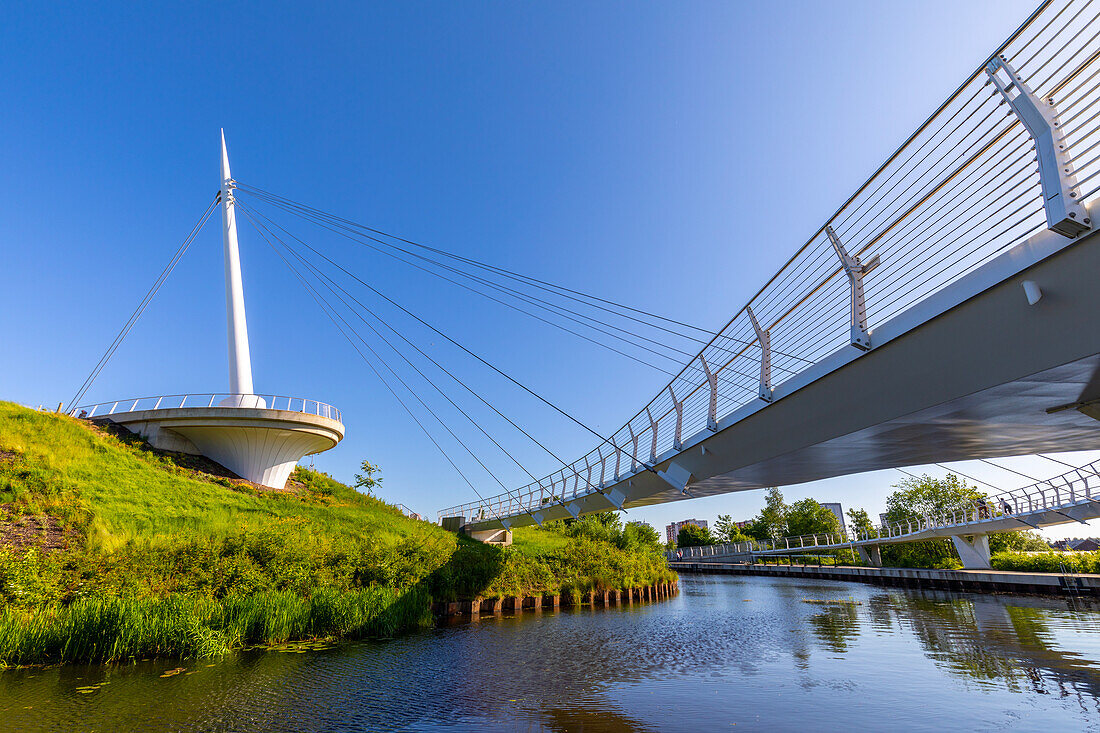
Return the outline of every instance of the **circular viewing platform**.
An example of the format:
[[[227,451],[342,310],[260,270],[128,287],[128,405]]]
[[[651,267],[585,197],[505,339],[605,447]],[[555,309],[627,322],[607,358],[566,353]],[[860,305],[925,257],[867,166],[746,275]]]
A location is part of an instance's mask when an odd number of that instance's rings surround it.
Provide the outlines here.
[[[318,401],[277,395],[251,395],[207,393],[135,398],[75,407],[68,413],[82,419],[109,420],[141,436],[158,449],[206,456],[245,479],[270,488],[282,489],[298,460],[305,456],[322,452],[335,446],[345,436],[339,409]]]

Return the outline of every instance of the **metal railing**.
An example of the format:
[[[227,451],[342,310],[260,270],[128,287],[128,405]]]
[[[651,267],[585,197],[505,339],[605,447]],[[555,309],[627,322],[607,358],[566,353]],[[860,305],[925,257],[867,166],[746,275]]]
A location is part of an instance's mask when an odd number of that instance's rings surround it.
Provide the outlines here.
[[[772,400],[772,381],[787,381],[849,344],[864,350],[873,346],[868,332],[1048,226],[1033,137],[1007,105],[984,63],[926,120],[660,392],[626,424],[588,454],[545,477],[507,493],[441,510],[438,515],[489,518],[526,514],[597,491],[677,453],[686,437],[717,430],[721,419],[756,400]],[[1073,201],[1090,201],[1100,189],[1100,12],[1089,0],[1045,2],[989,59],[1009,62],[1041,100],[1055,99]],[[921,72],[919,63],[899,69],[898,84],[905,84],[905,74]],[[789,190],[777,198],[778,205],[792,205],[798,193]]]
[[[845,529],[838,533],[794,536],[770,540],[682,548],[666,553],[669,559],[685,559],[759,553],[782,553],[811,549],[836,549],[854,545],[883,544],[913,540],[915,536],[938,530],[958,530],[964,534],[980,533],[981,526],[995,521],[1045,512],[1059,513],[1083,502],[1100,502],[1100,462],[1093,462],[1050,479],[1019,488],[984,496],[973,502],[922,516],[917,516],[864,531],[849,531]],[[1026,529],[1035,525],[1022,519],[1020,529]],[[1076,521],[1067,514],[1064,521]]]
[[[83,418],[105,417],[139,411],[190,408],[206,408],[237,409],[261,407],[257,399],[263,400],[265,409],[282,410],[320,416],[342,422],[340,410],[326,403],[302,398],[279,395],[250,395],[219,393],[180,394],[133,398],[79,406],[71,409],[68,414]]]

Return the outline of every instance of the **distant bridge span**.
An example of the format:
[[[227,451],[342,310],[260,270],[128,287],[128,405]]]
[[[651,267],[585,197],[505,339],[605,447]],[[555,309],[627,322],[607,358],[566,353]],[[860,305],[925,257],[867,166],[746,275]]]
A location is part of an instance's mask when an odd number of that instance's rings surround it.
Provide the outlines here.
[[[635,507],[902,466],[1100,447],[1100,236],[1091,225],[1100,210],[1100,121],[1100,13],[1048,1],[910,137],[655,399],[592,452],[542,480],[490,499],[443,510],[440,517],[460,516],[476,529],[531,524],[602,510]]]

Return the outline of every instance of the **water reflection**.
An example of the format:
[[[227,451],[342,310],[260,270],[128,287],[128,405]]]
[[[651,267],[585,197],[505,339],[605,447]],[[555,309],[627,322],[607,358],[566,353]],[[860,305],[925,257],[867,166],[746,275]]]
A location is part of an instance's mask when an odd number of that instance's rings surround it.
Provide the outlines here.
[[[919,594],[884,593],[870,599],[870,612],[879,626],[888,619],[899,627],[908,629],[919,639],[926,654],[950,673],[986,682],[998,682],[1014,692],[1024,686],[1040,694],[1079,694],[1094,699],[1100,696],[1100,675],[1094,654],[1083,655],[1073,641],[1082,642],[1086,648],[1094,648],[1100,627],[1100,616],[1095,605],[1077,600],[1057,600],[1025,597],[969,595],[962,598],[941,593],[926,592]]]
[[[462,621],[425,633],[387,641],[341,644],[330,650],[302,653],[247,653],[214,662],[152,662],[122,667],[77,667],[10,671],[0,674],[0,728],[7,730],[144,730],[313,731],[465,729],[483,727],[528,730],[672,730],[724,728],[785,729],[813,722],[816,730],[850,730],[853,711],[897,729],[992,728],[1031,730],[1040,726],[1087,729],[1099,720],[1100,613],[1095,607],[1053,599],[905,591],[829,582],[719,576],[684,577],[680,596],[668,602],[607,609],[575,609]],[[186,670],[169,678],[160,675],[180,665]],[[76,688],[108,683],[85,695]],[[812,605],[809,599],[851,602]]]

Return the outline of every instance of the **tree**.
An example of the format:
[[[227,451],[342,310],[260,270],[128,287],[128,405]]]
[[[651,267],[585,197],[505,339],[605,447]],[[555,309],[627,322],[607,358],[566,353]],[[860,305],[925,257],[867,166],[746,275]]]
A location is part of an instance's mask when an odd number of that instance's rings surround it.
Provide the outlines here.
[[[693,525],[689,525],[682,526],[678,534],[677,541],[677,547],[691,547],[715,544],[714,539],[709,530]]]
[[[761,540],[780,538],[789,535],[786,519],[787,508],[782,494],[778,488],[773,487],[766,490],[765,499],[765,506],[760,513],[747,528],[747,534]]]
[[[1042,552],[1050,550],[1050,546],[1037,534],[1031,531],[1010,531],[994,533],[989,536],[990,549],[991,553],[1010,551],[1023,552]]]
[[[370,463],[366,460],[363,460],[360,467],[363,472],[362,474],[358,473],[354,475],[355,482],[354,487],[369,495],[371,495],[373,489],[380,488],[383,480],[381,476],[374,478],[375,473],[380,473],[380,468]]]
[[[719,515],[715,524],[714,536],[721,541],[727,541],[726,538],[732,534],[739,532],[739,530],[732,518],[732,515]]]
[[[886,523],[903,522],[971,505],[985,497],[976,487],[968,486],[955,475],[950,474],[942,480],[925,475],[905,479],[894,486],[897,490],[887,497]],[[883,547],[883,560],[886,564],[907,567],[936,567],[955,564],[957,555],[949,539],[887,545]]]
[[[620,545],[621,549],[644,548],[657,548],[661,545],[660,536],[656,529],[647,524],[635,521],[625,523],[622,532]]]
[[[599,540],[610,542],[617,542],[621,540],[622,528],[618,512],[614,511],[606,511],[587,514],[576,519],[565,518],[566,533],[572,536],[584,536]]]
[[[866,510],[852,508],[847,511],[849,522],[853,532],[859,536],[877,537],[878,533]]]
[[[715,525],[715,529],[712,534],[716,542],[725,543],[737,543],[750,542],[754,538],[742,532],[742,531],[732,519],[731,515],[719,515]]]
[[[807,498],[794,503],[785,509],[786,528],[788,536],[814,535],[826,534],[839,535],[841,531],[841,525],[839,520],[833,512],[811,498]]]

